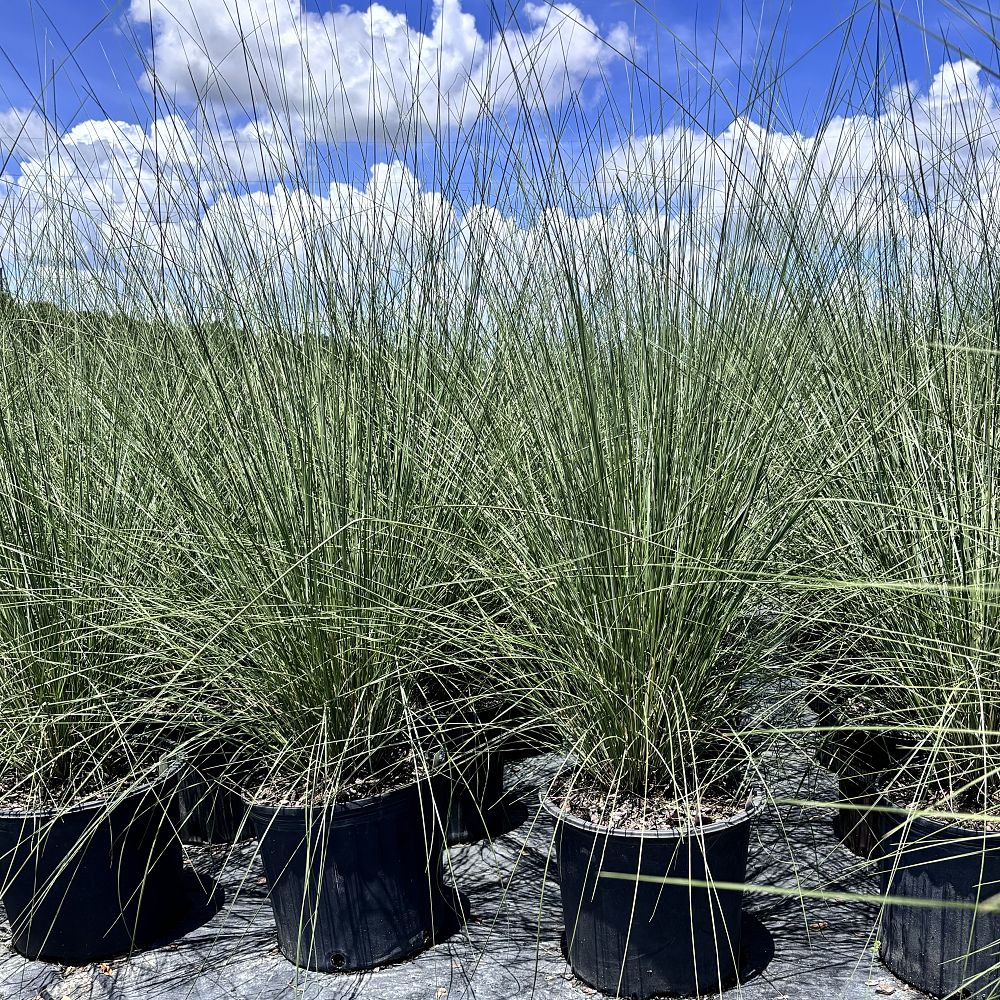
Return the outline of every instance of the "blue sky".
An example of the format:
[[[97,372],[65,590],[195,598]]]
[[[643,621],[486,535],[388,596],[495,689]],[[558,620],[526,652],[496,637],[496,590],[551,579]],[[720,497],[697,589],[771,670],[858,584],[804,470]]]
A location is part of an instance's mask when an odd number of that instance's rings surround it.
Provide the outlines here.
[[[723,54],[713,60],[711,51],[716,39],[735,56],[742,45],[744,60],[751,58],[755,33],[776,31],[783,47],[783,117],[806,130],[821,108],[836,64],[850,71],[866,51],[869,68],[873,63],[876,32],[870,30],[875,5],[835,0],[782,3],[768,0],[746,5],[730,2],[648,2],[579,0],[578,6],[604,29],[624,21],[651,50],[660,45],[660,56],[650,55],[661,85],[670,93],[688,85],[676,81],[670,49],[676,39],[705,63],[714,63],[717,77],[731,81],[733,95],[740,72]],[[87,118],[112,118],[147,124],[151,112],[146,98],[135,85],[143,70],[139,49],[149,50],[149,27],[127,19],[128,2],[107,3],[102,0],[3,0],[3,29],[0,39],[0,107],[29,107],[40,93],[40,80],[56,70],[56,87],[47,89],[49,108],[54,95],[59,123],[66,125]],[[901,0],[896,7],[904,16],[924,20],[933,31],[990,65],[995,59],[993,47],[941,3]],[[947,53],[942,43],[900,20],[907,77],[924,85]],[[475,16],[480,33],[488,39],[499,22],[508,23],[522,13],[518,9],[469,0],[462,8]],[[427,30],[434,12],[428,0],[389,0],[382,6],[405,15],[415,29]],[[626,93],[625,67],[618,63],[608,69],[611,92]],[[322,13],[342,6],[329,0],[305,0],[306,9]],[[882,43],[895,47],[889,13],[882,8]],[[848,22],[853,24],[853,41],[841,55]],[[724,126],[728,111],[721,107],[719,123]],[[990,9],[990,0],[978,0],[981,8]]]
[[[454,219],[516,241],[555,214],[590,239],[613,230],[622,216],[648,220],[653,230],[686,216],[699,226],[717,226],[735,204],[823,204],[823,226],[833,210],[844,231],[879,240],[888,221],[936,212],[960,241],[968,239],[973,208],[1000,212],[1000,76],[995,65],[1000,44],[963,22],[959,0],[898,0],[898,8],[846,0],[758,0],[754,3],[634,0],[521,0],[517,7],[494,8],[479,0],[392,0],[371,9],[325,0],[122,0],[110,9],[102,0],[0,0],[0,201],[22,246],[33,246],[52,228],[51,260],[62,262],[66,244],[82,256],[116,254],[119,243],[152,251],[169,245],[183,266],[244,215],[271,234],[262,241],[268,268],[330,225],[354,237],[358,220],[395,236],[403,218],[417,235],[426,219]],[[999,0],[975,0],[981,23]],[[155,59],[155,89],[145,72]]]

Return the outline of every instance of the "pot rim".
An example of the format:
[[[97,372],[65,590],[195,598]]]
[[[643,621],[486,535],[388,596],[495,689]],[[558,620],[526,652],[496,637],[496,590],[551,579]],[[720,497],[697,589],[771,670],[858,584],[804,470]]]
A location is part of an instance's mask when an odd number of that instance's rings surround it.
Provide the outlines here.
[[[122,795],[114,800],[102,799],[94,797],[62,807],[54,806],[31,810],[0,808],[0,821],[20,821],[44,819],[58,819],[86,812],[98,812],[116,808],[123,803],[180,777],[182,771],[188,762],[185,754],[167,753],[158,760],[159,771],[157,775],[137,785],[132,786]]]
[[[443,776],[437,773],[426,777],[415,779],[405,784],[365,798],[342,801],[336,800],[307,805],[293,805],[258,801],[249,803],[250,812],[261,818],[268,818],[276,816],[303,816],[330,813],[336,816],[366,812],[382,807],[390,800],[400,799],[425,785],[433,800],[433,789],[435,785],[442,786],[445,780]]]
[[[742,824],[756,817],[764,810],[764,798],[756,788],[750,793],[746,807],[733,816],[707,824],[689,827],[657,827],[646,830],[612,827],[591,822],[566,811],[555,805],[549,798],[546,789],[540,789],[539,798],[542,806],[558,824],[565,823],[576,828],[601,835],[634,839],[678,839],[716,833]]]
[[[891,828],[897,831],[905,825],[912,829],[919,824],[927,828],[933,833],[953,834],[957,838],[972,836],[978,839],[995,840],[1000,844],[1000,829],[985,831],[965,824],[968,820],[947,819],[943,817],[922,815],[922,808],[902,805],[881,791],[879,793],[883,807],[882,812],[886,817],[903,816],[902,820]]]

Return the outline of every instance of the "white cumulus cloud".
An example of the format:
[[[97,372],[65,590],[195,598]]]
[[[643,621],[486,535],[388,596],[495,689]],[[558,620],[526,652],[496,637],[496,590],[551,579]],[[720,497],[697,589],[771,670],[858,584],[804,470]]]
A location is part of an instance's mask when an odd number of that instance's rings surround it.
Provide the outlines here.
[[[403,126],[434,129],[475,120],[484,110],[499,112],[511,106],[547,106],[579,91],[588,78],[615,58],[615,48],[627,45],[627,29],[617,25],[604,37],[595,21],[571,3],[529,2],[522,8],[520,22],[500,27],[486,38],[459,0],[435,0],[427,33],[417,30],[405,16],[375,3],[363,10],[345,6],[326,13],[307,11],[298,0],[243,0],[235,5],[212,0],[131,0],[130,17],[152,28],[156,75],[147,80],[181,104],[222,106],[228,112],[280,119],[296,132],[333,139],[393,135]]]
[[[928,218],[954,227],[970,222],[974,213],[994,212],[1000,174],[1000,94],[974,62],[964,60],[943,64],[924,93],[913,86],[897,87],[885,95],[879,113],[835,117],[814,135],[767,129],[742,116],[717,136],[682,126],[634,138],[604,154],[600,176],[605,188],[666,204],[679,196],[690,196],[705,220],[719,220],[743,212],[768,213],[786,218],[794,211],[823,221],[829,232],[871,239],[915,221],[925,227]]]
[[[31,157],[43,155],[48,142],[53,141],[55,137],[46,119],[36,111],[11,108],[0,112],[0,168],[19,157]]]

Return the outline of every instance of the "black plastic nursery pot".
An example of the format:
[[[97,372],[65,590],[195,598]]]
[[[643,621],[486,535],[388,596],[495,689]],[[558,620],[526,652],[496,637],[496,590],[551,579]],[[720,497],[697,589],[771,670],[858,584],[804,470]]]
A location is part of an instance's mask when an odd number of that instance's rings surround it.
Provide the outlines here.
[[[838,779],[839,806],[833,820],[833,829],[840,842],[859,858],[870,860],[878,849],[883,831],[883,814],[880,810],[883,800],[876,783],[866,778],[842,776]]]
[[[181,780],[178,793],[181,838],[184,843],[211,844],[231,843],[253,838],[253,827],[249,817],[249,807],[245,799],[232,788],[234,752],[218,740],[193,755]]]
[[[311,808],[261,805],[251,807],[282,953],[299,967],[325,972],[364,970],[410,957],[451,934],[457,926],[458,901],[454,893],[443,881],[442,857],[444,841],[439,817],[448,800],[448,781],[437,776],[372,798]]]
[[[883,907],[880,934],[882,963],[900,978],[932,996],[959,995],[959,990],[978,1000],[1000,997],[1000,912],[980,905],[1000,891],[1000,833],[978,832],[905,812],[887,813],[885,836],[879,854],[882,888],[885,895],[938,905],[916,905],[888,902]]]
[[[504,792],[504,758],[499,752],[482,754],[452,778],[447,812],[446,841],[449,845],[474,842],[492,836],[502,823],[502,800]]]
[[[742,922],[742,890],[710,887],[702,883],[744,883],[746,876],[750,830],[757,807],[756,802],[732,818],[703,826],[695,831],[639,831],[609,829],[575,817],[543,798],[543,805],[555,821],[555,844],[564,919],[566,954],[575,975],[589,986],[614,996],[642,998],[663,994],[701,995],[718,991],[737,974]],[[664,883],[665,878],[682,880],[677,883]]]
[[[843,721],[841,708],[826,699],[817,699],[811,706],[817,715],[816,724],[822,727],[841,727],[836,731],[823,734],[817,756],[820,764],[837,775],[839,805],[833,821],[834,830],[841,842],[858,857],[870,859],[878,847],[883,831],[883,813],[879,808],[884,805],[880,792],[884,776],[897,765],[905,752],[900,739],[890,733],[873,732],[864,728],[854,728]]]
[[[183,859],[176,832],[178,768],[111,803],[95,802],[63,810],[0,813],[0,893],[10,923],[13,947],[25,957],[67,964],[84,964],[124,954],[166,935],[182,911]]]

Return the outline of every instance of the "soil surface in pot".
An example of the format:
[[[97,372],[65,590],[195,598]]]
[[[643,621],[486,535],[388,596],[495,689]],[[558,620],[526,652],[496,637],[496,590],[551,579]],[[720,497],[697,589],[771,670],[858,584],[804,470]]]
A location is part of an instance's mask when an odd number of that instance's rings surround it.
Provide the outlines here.
[[[734,794],[718,793],[707,793],[694,800],[683,801],[664,795],[643,796],[623,791],[615,792],[590,780],[582,779],[573,782],[563,779],[554,788],[550,796],[551,801],[558,804],[562,810],[589,822],[614,829],[643,831],[669,828],[680,829],[705,825],[735,816],[746,809],[746,803]]]
[[[0,812],[32,812],[94,804],[112,800],[119,794],[128,791],[134,782],[137,774],[122,763],[94,770],[89,768],[86,773],[76,775],[70,780],[33,781],[31,776],[19,776],[6,772],[0,774]],[[143,773],[143,781],[148,780],[151,776]]]
[[[950,821],[945,816],[938,820],[974,832],[1000,833],[1000,788],[995,785],[988,789],[968,789],[969,784],[978,776],[971,774],[951,773],[945,768],[929,777],[917,771],[908,769],[899,773],[886,787],[885,796],[896,807],[918,812],[923,810],[959,814],[963,817]]]
[[[330,780],[308,783],[301,772],[278,771],[256,776],[256,781],[248,780],[242,794],[250,804],[295,807],[320,807],[336,802],[352,802],[381,796],[405,787],[425,776],[422,769],[418,772],[412,760],[401,760],[373,774],[355,774],[342,781],[331,775]]]

